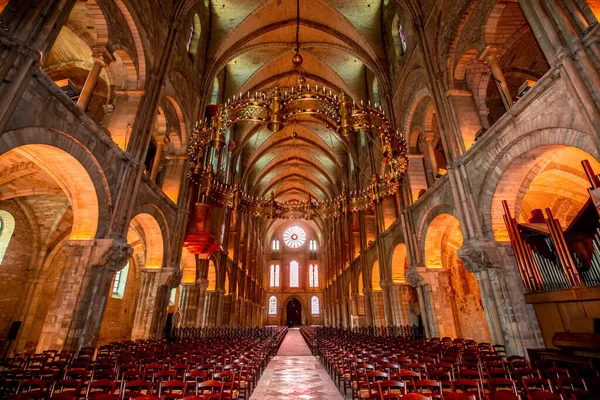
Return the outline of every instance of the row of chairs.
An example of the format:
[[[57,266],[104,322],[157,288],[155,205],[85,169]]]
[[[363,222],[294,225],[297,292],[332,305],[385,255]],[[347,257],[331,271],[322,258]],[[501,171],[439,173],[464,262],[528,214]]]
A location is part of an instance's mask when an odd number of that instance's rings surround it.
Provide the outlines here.
[[[152,340],[126,341],[103,346],[90,355],[85,351],[74,355],[68,360],[56,360],[60,352],[34,355],[28,359],[47,357],[44,362],[31,363],[20,354],[2,365],[0,373],[0,395],[34,398],[94,398],[105,396],[122,399],[142,396],[155,396],[170,399],[192,396],[210,396],[207,398],[245,399],[249,397],[271,356],[280,345],[287,330],[283,327],[257,328],[257,335],[249,335],[246,328],[243,335],[233,335],[229,338],[211,336],[179,339],[174,343]],[[265,335],[265,330],[269,331],[271,335]]]
[[[572,369],[560,368],[552,363],[541,363],[533,365],[520,356],[507,356],[503,346],[492,346],[488,343],[480,343],[470,340],[443,338],[422,339],[409,337],[373,336],[359,332],[333,328],[303,327],[302,333],[314,354],[318,355],[335,382],[345,394],[351,389],[352,399],[381,399],[388,392],[379,388],[381,382],[398,384],[390,398],[397,398],[413,393],[439,399],[456,394],[465,394],[479,400],[490,398],[507,398],[590,399],[600,393],[600,380],[597,370],[590,366]]]

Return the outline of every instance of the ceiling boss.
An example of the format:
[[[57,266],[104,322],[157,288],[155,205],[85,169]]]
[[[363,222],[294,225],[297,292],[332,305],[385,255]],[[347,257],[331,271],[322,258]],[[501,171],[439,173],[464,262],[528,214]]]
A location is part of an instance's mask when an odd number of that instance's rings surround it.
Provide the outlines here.
[[[189,178],[199,188],[199,192],[216,205],[269,218],[306,219],[337,217],[348,213],[370,209],[385,198],[396,194],[408,167],[407,146],[405,139],[394,130],[381,107],[352,100],[342,91],[338,93],[323,86],[307,84],[302,68],[303,58],[300,53],[299,34],[300,19],[298,7],[295,53],[291,61],[297,74],[297,84],[282,92],[279,84],[275,84],[269,92],[241,93],[219,106],[215,116],[201,124],[197,123],[192,135],[188,152]],[[220,181],[206,155],[209,149],[224,149],[227,130],[237,124],[251,122],[261,125],[273,133],[279,132],[288,124],[304,124],[315,121],[325,124],[327,128],[337,133],[350,149],[354,149],[357,132],[363,131],[369,140],[369,145],[381,148],[385,166],[383,176],[373,174],[370,183],[362,190],[349,192],[344,185],[340,195],[332,199],[318,200],[309,195],[306,200],[277,201],[273,192],[266,198],[257,198],[244,192],[237,183],[232,185]]]

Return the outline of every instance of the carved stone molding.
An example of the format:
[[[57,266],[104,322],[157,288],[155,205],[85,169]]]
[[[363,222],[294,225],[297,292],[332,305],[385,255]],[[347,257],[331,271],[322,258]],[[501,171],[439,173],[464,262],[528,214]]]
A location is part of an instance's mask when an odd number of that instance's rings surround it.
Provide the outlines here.
[[[468,271],[474,273],[482,271],[486,269],[495,268],[498,266],[492,255],[495,253],[492,243],[486,241],[474,240],[468,240],[463,242],[463,246],[456,252]]]
[[[177,269],[172,272],[172,273],[166,280],[164,285],[172,289],[178,287],[181,283],[181,281],[183,276],[183,272],[181,269]]]
[[[423,281],[423,277],[418,273],[417,273],[416,269],[409,269],[406,274],[406,278],[408,283],[413,287],[417,287],[421,285]]]

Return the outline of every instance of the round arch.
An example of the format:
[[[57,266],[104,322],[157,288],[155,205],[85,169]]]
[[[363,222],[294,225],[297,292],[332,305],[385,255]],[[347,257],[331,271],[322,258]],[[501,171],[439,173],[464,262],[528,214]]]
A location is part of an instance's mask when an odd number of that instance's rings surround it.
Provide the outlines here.
[[[392,282],[397,283],[402,283],[406,282],[405,270],[407,266],[407,260],[406,245],[403,243],[398,243],[394,248],[391,259],[391,270]]]
[[[73,209],[73,226],[70,236],[70,240],[89,240],[103,236],[108,225],[109,211],[112,203],[107,181],[99,164],[83,146],[65,133],[44,128],[27,128],[18,130],[5,132],[0,139],[0,157],[11,154],[17,154],[36,164],[40,169],[51,177],[66,195]],[[5,193],[6,198],[10,197],[10,193]]]
[[[160,225],[156,218],[152,215],[144,212],[136,215],[130,223],[137,228],[143,235],[143,240],[145,244],[145,259],[144,268],[162,268],[166,254],[165,247],[165,243]]]
[[[481,196],[479,200],[480,208],[483,212],[482,218],[484,234],[489,238],[494,238],[499,241],[507,241],[507,235],[503,220],[502,200],[507,200],[514,217],[520,214],[520,207],[515,209],[524,196],[534,177],[538,175],[542,167],[546,168],[551,160],[559,154],[558,152],[567,148],[580,150],[579,157],[571,150],[572,160],[567,164],[582,171],[580,165],[574,166],[585,158],[591,160],[600,160],[599,154],[590,136],[585,133],[569,129],[556,128],[534,131],[520,137],[515,140],[493,159],[483,180],[485,186],[481,191]]]

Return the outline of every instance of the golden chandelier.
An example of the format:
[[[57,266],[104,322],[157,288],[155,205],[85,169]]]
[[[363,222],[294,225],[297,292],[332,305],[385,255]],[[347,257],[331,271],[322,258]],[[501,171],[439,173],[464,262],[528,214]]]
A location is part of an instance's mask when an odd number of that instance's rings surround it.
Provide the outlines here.
[[[217,114],[209,121],[196,125],[191,138],[188,157],[189,163],[188,178],[216,205],[269,218],[301,218],[306,219],[336,217],[352,212],[371,209],[374,204],[396,193],[408,166],[406,141],[392,129],[381,107],[366,105],[349,100],[343,92],[338,96],[324,87],[310,87],[300,75],[297,86],[291,88],[291,93],[282,92],[277,84],[268,96],[265,92],[235,96],[224,105],[219,106]],[[275,194],[271,192],[269,198],[258,198],[245,193],[238,184],[230,185],[218,180],[211,163],[203,164],[208,147],[223,149],[225,145],[225,132],[233,125],[244,122],[253,122],[263,125],[272,132],[278,132],[289,122],[299,123],[306,116],[324,120],[329,128],[334,130],[347,142],[352,143],[356,132],[360,130],[381,141],[387,172],[380,178],[373,174],[370,183],[364,190],[350,193],[343,186],[341,195],[331,200],[317,200],[310,196],[304,201],[275,201]]]

